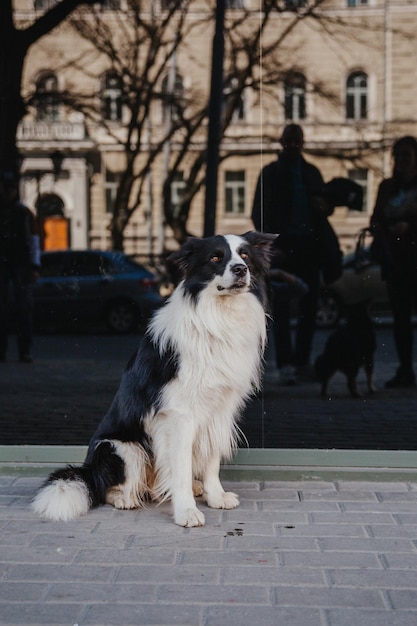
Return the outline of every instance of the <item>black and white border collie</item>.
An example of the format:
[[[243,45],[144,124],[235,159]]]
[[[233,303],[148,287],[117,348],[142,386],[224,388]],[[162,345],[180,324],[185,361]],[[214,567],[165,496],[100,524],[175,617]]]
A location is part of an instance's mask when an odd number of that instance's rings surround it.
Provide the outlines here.
[[[91,439],[84,464],[79,467],[69,466],[51,474],[34,499],[32,506],[36,513],[47,519],[68,521],[88,512],[89,508],[108,503],[119,509],[137,508],[152,500],[160,501],[171,497],[174,519],[177,524],[186,527],[203,526],[206,518],[196,505],[194,494],[202,495],[209,507],[231,509],[239,505],[237,494],[224,491],[219,478],[220,461],[230,457],[236,447],[240,432],[237,420],[246,400],[259,385],[266,339],[267,295],[267,274],[274,235],[249,232],[242,236],[231,235],[189,239],[170,259],[179,269],[181,280],[169,299],[154,315],[136,352],[126,367],[112,405]]]

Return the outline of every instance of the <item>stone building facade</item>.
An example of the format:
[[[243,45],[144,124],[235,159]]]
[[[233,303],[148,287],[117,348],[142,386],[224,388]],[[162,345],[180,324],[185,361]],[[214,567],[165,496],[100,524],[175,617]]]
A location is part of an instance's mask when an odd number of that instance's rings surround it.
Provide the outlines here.
[[[243,232],[252,228],[250,216],[255,186],[261,167],[275,158],[283,126],[292,121],[302,124],[306,136],[305,157],[319,167],[326,181],[336,177],[349,177],[363,185],[365,192],[362,213],[339,206],[331,218],[345,250],[352,249],[357,232],[368,223],[379,181],[391,171],[390,150],[394,139],[406,134],[417,135],[417,37],[417,3],[412,0],[324,0],[313,4],[307,0],[281,0],[259,44],[264,50],[278,33],[286,33],[278,52],[282,79],[253,93],[249,84],[221,144],[222,157],[218,172],[216,233]],[[125,113],[119,97],[117,78],[107,60],[65,23],[30,48],[24,72],[24,93],[40,93],[43,98],[33,101],[18,130],[18,144],[22,159],[21,199],[35,210],[39,209],[45,230],[44,247],[106,248],[111,246],[109,227],[119,177],[125,166],[125,156],[117,139],[124,133]],[[170,228],[162,226],[162,186],[165,168],[180,147],[174,140],[155,160],[148,175],[141,203],[125,230],[125,251],[146,256],[177,247]],[[176,53],[175,72],[181,78],[183,89],[208,96],[214,24],[209,8],[215,3],[195,0],[187,18],[197,23]],[[59,102],[55,95],[79,89],[95,93],[107,122],[106,126]],[[225,17],[244,15],[249,29],[256,29],[262,14],[262,0],[227,0]],[[53,4],[55,0],[15,0],[15,19],[18,27],[28,25]],[[187,229],[198,237],[203,234],[204,210],[204,188],[193,199]],[[148,145],[156,141],[166,120],[160,102],[150,109]],[[111,32],[120,27],[116,14],[126,9],[126,0],[109,0],[101,10]],[[170,189],[173,204],[179,199],[188,173],[186,159]],[[167,3],[159,0],[144,4],[144,11],[154,11],[154,19],[163,19]],[[58,177],[53,174],[51,155],[57,150],[64,156]],[[206,142],[206,126],[190,148],[190,154]],[[169,80],[170,63],[159,80]]]

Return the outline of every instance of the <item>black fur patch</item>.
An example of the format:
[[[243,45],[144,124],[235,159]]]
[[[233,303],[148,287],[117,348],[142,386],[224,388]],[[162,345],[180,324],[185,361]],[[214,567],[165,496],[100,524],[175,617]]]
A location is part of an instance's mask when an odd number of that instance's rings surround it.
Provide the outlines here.
[[[119,388],[108,412],[100,424],[89,445],[94,446],[99,439],[115,439],[128,442],[141,442],[148,454],[150,451],[147,436],[144,431],[142,421],[144,416],[158,410],[160,405],[160,395],[162,387],[175,377],[179,366],[179,357],[173,349],[169,347],[162,356],[146,334],[142,340],[137,351],[130,360],[123,374]]]

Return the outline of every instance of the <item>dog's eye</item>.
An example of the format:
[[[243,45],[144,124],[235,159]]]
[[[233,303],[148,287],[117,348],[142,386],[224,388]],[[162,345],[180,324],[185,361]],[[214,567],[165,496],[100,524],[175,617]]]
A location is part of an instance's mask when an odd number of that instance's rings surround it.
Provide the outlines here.
[[[248,258],[248,254],[245,252],[241,252],[241,254],[240,255],[243,260],[249,259]]]
[[[210,262],[214,263],[218,263],[222,261],[224,257],[224,253],[220,250],[216,253],[213,253],[213,254],[210,259]]]

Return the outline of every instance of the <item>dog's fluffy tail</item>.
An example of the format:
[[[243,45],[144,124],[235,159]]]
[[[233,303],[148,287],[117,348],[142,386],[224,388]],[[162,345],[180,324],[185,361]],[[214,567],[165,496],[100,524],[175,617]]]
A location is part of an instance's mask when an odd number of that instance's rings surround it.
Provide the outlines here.
[[[86,514],[93,505],[95,499],[94,489],[91,478],[91,471],[84,466],[79,468],[69,467],[57,471],[50,475],[35,497],[32,503],[32,508],[39,516],[49,520],[60,521],[69,521]]]
[[[32,509],[42,518],[57,521],[70,521],[88,513],[89,509],[105,503],[107,489],[113,485],[123,482],[124,478],[124,462],[114,451],[113,445],[109,442],[102,442],[94,451],[91,464],[86,463],[80,467],[68,466],[52,473],[45,482],[32,502]]]

